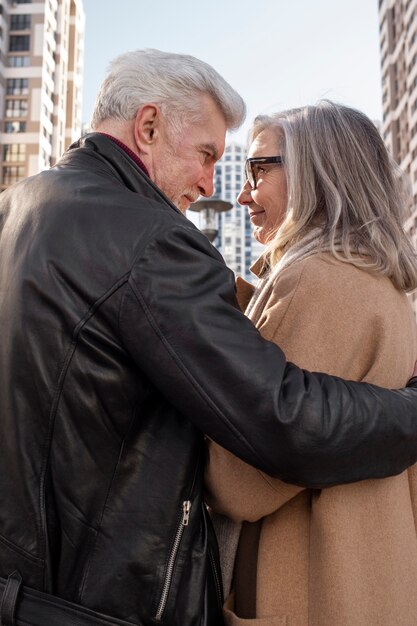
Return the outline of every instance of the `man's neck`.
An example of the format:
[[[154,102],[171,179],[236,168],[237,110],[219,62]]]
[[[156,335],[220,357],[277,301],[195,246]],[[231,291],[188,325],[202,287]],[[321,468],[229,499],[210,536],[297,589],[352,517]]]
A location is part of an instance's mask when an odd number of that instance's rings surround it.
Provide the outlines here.
[[[126,144],[118,138],[109,133],[108,133],[101,130],[96,132],[100,134],[109,138],[110,139],[126,152],[126,153],[147,176],[150,177],[149,172],[146,166],[137,154]]]

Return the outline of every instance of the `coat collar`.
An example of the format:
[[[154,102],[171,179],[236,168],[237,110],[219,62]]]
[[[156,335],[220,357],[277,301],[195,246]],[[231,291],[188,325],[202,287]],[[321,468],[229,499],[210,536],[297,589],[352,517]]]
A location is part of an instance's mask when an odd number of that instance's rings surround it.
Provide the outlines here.
[[[259,278],[263,277],[265,273],[269,268],[269,265],[265,258],[265,256],[263,253],[250,267],[250,271],[254,274]]]

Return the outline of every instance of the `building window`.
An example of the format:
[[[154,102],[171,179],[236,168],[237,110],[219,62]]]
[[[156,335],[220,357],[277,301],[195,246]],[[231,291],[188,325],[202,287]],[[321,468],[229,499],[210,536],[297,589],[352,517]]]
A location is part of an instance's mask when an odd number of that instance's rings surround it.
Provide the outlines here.
[[[52,143],[52,136],[43,125],[42,127],[42,131],[44,136],[48,141],[50,143]]]
[[[30,35],[11,35],[10,38],[9,47],[9,51],[13,52],[22,51],[30,51]]]
[[[11,67],[28,67],[30,64],[30,57],[28,56],[18,56],[10,55],[8,58],[8,65]]]
[[[31,15],[17,14],[19,15],[12,15],[10,23],[10,30],[13,31],[30,30],[31,26]]]
[[[7,84],[6,91],[7,95],[24,95],[28,94],[28,78],[18,78],[16,79],[8,79]]]
[[[42,150],[42,154],[43,160],[46,166],[51,167],[52,163],[51,160],[51,156],[49,156],[45,150]]]
[[[24,99],[18,99],[14,100],[8,99],[6,101],[6,117],[24,117],[27,115],[28,107],[28,100]]]
[[[11,122],[6,122],[5,125],[5,132],[8,133],[17,133],[26,132],[26,122],[13,121]]]
[[[3,146],[3,161],[8,162],[24,162],[26,157],[26,144],[7,144]]]
[[[25,170],[24,166],[7,166],[3,167],[2,176],[3,185],[10,185],[15,183],[23,179],[25,175]]]
[[[47,119],[49,119],[52,123],[52,113],[44,104],[43,107],[43,113]],[[60,129],[60,134],[62,134],[63,130],[62,124],[61,122]]]

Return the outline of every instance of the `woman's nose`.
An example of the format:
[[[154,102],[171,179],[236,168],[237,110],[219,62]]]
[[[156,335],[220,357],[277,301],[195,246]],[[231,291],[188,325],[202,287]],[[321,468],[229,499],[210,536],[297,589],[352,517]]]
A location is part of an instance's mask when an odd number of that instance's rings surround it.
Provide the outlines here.
[[[251,191],[252,191],[248,180],[246,180],[246,181],[238,195],[237,200],[240,205],[247,205],[251,203],[252,201]]]

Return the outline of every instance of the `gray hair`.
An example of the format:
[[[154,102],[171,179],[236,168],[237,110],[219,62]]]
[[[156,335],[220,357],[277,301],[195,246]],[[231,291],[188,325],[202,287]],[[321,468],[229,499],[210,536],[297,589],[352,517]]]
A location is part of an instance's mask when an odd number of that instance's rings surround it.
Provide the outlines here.
[[[133,120],[141,106],[150,102],[159,106],[163,115],[176,130],[187,122],[198,121],[201,117],[201,95],[208,94],[218,106],[224,117],[229,129],[238,128],[243,122],[246,112],[245,103],[239,94],[207,63],[188,55],[169,53],[153,49],[146,49],[126,53],[118,57],[111,62],[108,73],[100,88],[94,108],[91,125],[94,130],[105,119]]]
[[[288,190],[288,205],[284,221],[271,236],[266,253],[267,262],[274,265],[286,250],[307,235],[311,228],[318,227],[322,230],[322,245],[338,259],[366,270],[387,275],[398,289],[409,291],[417,289],[417,263],[416,254],[403,228],[403,224],[410,201],[409,187],[402,172],[390,156],[380,135],[372,121],[362,113],[352,108],[324,100],[313,106],[308,106],[271,115],[257,117],[250,132],[252,141],[264,129],[277,134],[277,147],[284,156]]]

